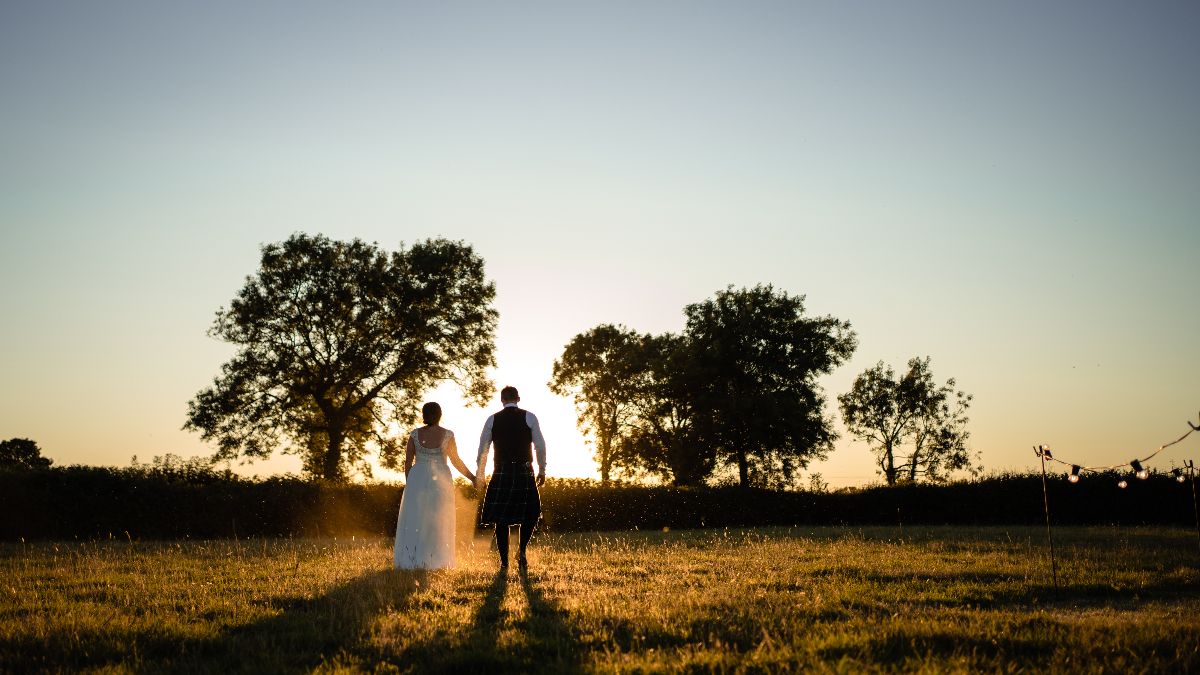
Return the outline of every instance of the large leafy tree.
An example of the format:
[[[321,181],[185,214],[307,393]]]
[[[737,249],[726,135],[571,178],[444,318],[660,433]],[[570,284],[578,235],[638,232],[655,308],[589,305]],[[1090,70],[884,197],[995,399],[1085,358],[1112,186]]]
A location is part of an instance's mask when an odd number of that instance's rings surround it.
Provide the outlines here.
[[[891,367],[880,362],[857,377],[850,391],[838,397],[845,425],[854,436],[869,443],[888,486],[903,480],[915,481],[923,477],[930,480],[944,480],[948,471],[973,469],[973,458],[967,444],[966,413],[972,397],[955,389],[955,379],[950,379],[943,386],[935,383],[930,367],[930,359],[914,357],[908,361],[908,370],[898,377]]]
[[[625,448],[618,456],[677,486],[701,484],[715,471],[718,457],[713,446],[697,439],[695,397],[690,386],[693,369],[693,351],[685,337],[671,333],[645,337],[642,343],[642,376],[633,380],[636,386],[630,387],[629,395],[636,412],[636,427],[623,441]]]
[[[633,469],[633,463],[617,455],[620,451],[628,448],[626,440],[636,425],[636,410],[631,393],[633,389],[643,386],[640,382],[645,376],[643,343],[647,337],[623,326],[604,324],[577,335],[566,345],[562,354],[554,363],[549,387],[555,394],[572,397],[576,407],[579,428],[592,439],[602,482],[607,483],[616,469]]]
[[[15,469],[24,470],[49,468],[53,461],[41,455],[41,451],[36,441],[25,438],[13,438],[0,442],[0,469]]]
[[[493,391],[485,371],[494,364],[495,286],[485,278],[483,261],[468,244],[434,238],[389,252],[362,240],[338,241],[319,235],[296,234],[283,242],[263,246],[259,271],[249,278],[228,307],[219,310],[210,334],[239,348],[212,384],[190,402],[186,427],[217,443],[216,459],[266,458],[277,448],[302,455],[307,473],[329,480],[344,479],[353,469],[370,473],[365,458],[374,446],[384,466],[396,466],[403,450],[389,429],[393,424],[412,425],[421,394],[441,381],[456,381],[470,400],[483,404]]]
[[[793,296],[765,284],[749,288],[727,288],[706,301],[686,306],[687,325],[685,335],[692,351],[688,388],[696,405],[695,421],[697,436],[712,444],[722,464],[735,467],[741,486],[775,486],[791,484],[797,471],[806,467],[811,460],[825,458],[837,436],[823,411],[825,397],[815,378],[831,371],[851,356],[858,343],[849,323],[832,317],[806,317],[803,296]]]

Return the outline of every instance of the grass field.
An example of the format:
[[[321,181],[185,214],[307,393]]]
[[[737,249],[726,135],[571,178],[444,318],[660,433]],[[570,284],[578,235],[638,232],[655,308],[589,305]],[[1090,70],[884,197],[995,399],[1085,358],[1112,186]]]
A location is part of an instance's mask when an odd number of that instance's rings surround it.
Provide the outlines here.
[[[807,528],[554,535],[535,538],[529,574],[498,575],[488,539],[460,541],[460,565],[455,571],[416,575],[390,571],[390,540],[285,540],[4,544],[0,549],[0,671],[278,672],[435,671],[523,672],[712,671],[957,671],[1200,672],[1200,560],[1194,531],[1086,528],[1056,530],[1061,588],[1053,589],[1042,530],[1019,528]]]

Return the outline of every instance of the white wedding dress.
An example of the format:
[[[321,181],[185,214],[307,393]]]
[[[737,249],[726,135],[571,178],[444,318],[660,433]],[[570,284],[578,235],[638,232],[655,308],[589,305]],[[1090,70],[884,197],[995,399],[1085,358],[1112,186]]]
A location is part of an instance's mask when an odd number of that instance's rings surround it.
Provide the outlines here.
[[[414,463],[408,475],[399,510],[394,550],[394,568],[399,569],[433,569],[454,567],[455,562],[455,500],[453,479],[447,461],[446,446],[453,441],[453,433],[447,429],[440,445],[435,448],[423,447],[415,430],[411,436],[416,449]]]

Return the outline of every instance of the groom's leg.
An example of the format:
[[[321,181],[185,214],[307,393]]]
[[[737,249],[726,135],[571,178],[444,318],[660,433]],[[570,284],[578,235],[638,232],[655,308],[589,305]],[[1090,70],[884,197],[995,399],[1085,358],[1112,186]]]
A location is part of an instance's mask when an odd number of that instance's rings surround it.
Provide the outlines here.
[[[509,525],[505,523],[496,523],[496,536],[497,544],[502,566],[507,566],[508,564]]]
[[[530,522],[522,523],[520,527],[519,560],[524,562],[526,557],[526,552],[527,546],[531,538],[536,525],[536,521]]]

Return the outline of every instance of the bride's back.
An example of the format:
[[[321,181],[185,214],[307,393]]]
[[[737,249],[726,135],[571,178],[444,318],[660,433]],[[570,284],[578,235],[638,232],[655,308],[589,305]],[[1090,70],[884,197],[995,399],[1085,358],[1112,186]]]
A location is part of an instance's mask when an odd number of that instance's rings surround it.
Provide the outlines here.
[[[437,425],[430,425],[414,429],[413,436],[418,456],[435,457],[445,456],[445,447],[447,440],[453,436],[451,431]]]

